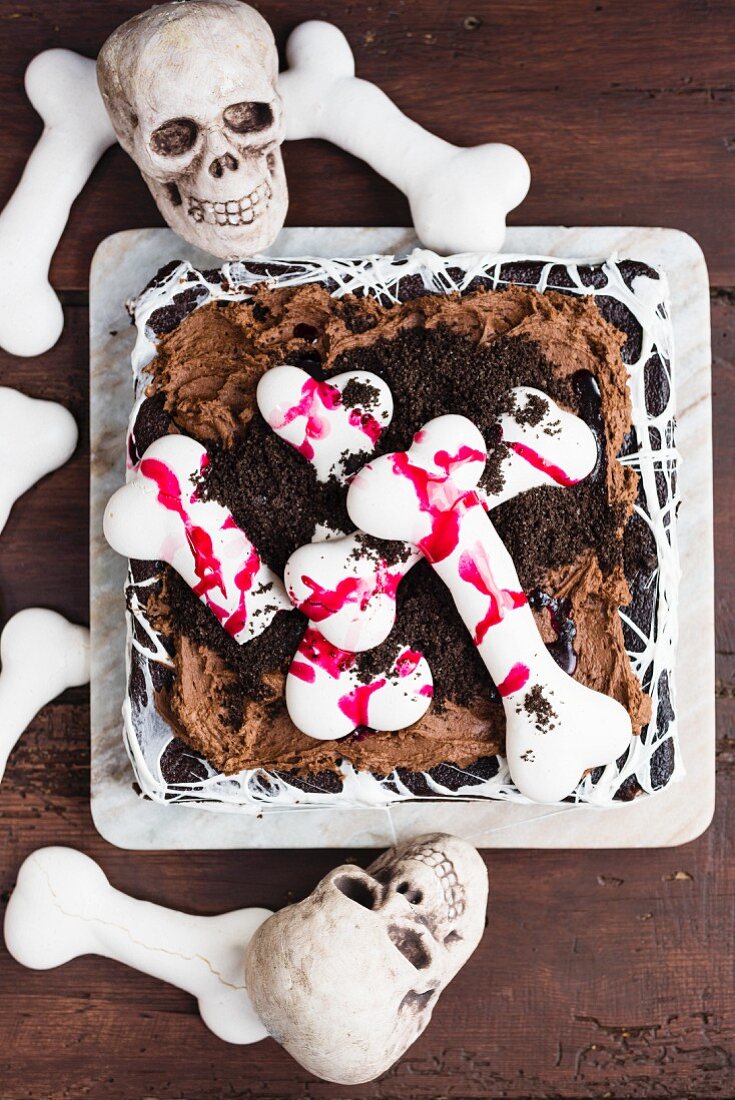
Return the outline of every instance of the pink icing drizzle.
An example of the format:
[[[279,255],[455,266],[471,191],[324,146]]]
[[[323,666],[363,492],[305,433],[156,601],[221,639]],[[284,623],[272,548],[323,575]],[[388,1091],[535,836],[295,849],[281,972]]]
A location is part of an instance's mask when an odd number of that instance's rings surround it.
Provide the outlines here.
[[[511,667],[509,672],[502,682],[497,685],[497,689],[501,697],[504,698],[518,691],[525,686],[529,678],[529,668],[521,662],[518,662]]]
[[[204,528],[194,523],[187,512],[183,502],[180,482],[172,469],[160,460],[149,458],[141,462],[140,473],[154,482],[158,489],[157,500],[162,506],[178,515],[184,525],[187,541],[194,560],[194,569],[199,581],[192,589],[207,605],[230,635],[237,636],[247,622],[246,595],[250,590],[261,563],[258,553],[243,533],[243,542],[251,548],[242,570],[235,576],[235,583],[240,595],[237,609],[233,612],[215,602],[211,595],[213,590],[219,590],[226,599],[227,593],[221,563],[215,552],[212,537]],[[239,529],[229,515],[222,529]],[[206,467],[208,457],[204,454],[200,468]],[[191,495],[192,502],[197,499],[194,491]]]
[[[521,442],[508,442],[509,447],[532,466],[549,476],[553,481],[562,486],[567,487],[577,484],[580,479],[574,478],[569,475],[560,467],[550,462],[529,446]]]
[[[506,612],[527,605],[527,599],[524,592],[500,588],[495,581],[488,555],[482,544],[478,541],[473,548],[460,556],[458,569],[461,579],[470,584],[489,599],[489,605],[486,614],[476,627],[473,637],[475,645],[481,645],[490,627],[498,624],[504,617]]]
[[[310,462],[314,456],[314,449],[310,440],[325,438],[331,430],[328,419],[323,410],[330,411],[341,405],[341,394],[337,388],[309,377],[302,385],[300,401],[285,410],[280,417],[274,412],[270,419],[270,426],[277,430],[290,424],[297,418],[306,418],[303,441],[299,444],[292,444]]]
[[[445,474],[432,474],[423,467],[410,464],[408,451],[395,453],[392,458],[394,472],[410,481],[418,500],[420,509],[430,517],[431,532],[415,544],[430,563],[441,562],[456,549],[459,539],[459,521],[464,511],[475,505],[480,506],[478,497],[474,492],[460,489],[450,479],[455,467],[469,461],[485,460],[482,453],[464,445],[454,457],[443,451],[438,452],[435,457],[436,464],[447,470]]]
[[[340,710],[357,726],[369,726],[368,714],[370,702],[372,695],[386,684],[385,677],[364,685],[359,685],[350,692],[339,699],[338,704]]]
[[[299,609],[313,621],[322,622],[345,608],[348,604],[358,604],[360,611],[365,611],[371,599],[377,595],[384,594],[395,600],[398,586],[404,574],[400,571],[393,573],[387,570],[385,562],[379,562],[374,578],[347,577],[340,581],[334,589],[326,588],[307,575],[301,575],[301,581],[306,587],[311,589],[312,594],[298,602],[294,600]]]

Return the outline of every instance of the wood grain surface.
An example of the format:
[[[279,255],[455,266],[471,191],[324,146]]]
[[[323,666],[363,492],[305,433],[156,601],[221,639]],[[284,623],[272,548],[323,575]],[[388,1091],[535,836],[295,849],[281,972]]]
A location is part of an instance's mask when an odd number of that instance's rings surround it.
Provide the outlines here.
[[[47,974],[24,971],[0,948],[0,1099],[54,1098],[363,1098],[405,1100],[437,1098],[728,1097],[735,1095],[735,892],[732,838],[735,828],[735,545],[735,110],[735,5],[725,0],[532,0],[351,4],[281,0],[259,5],[283,43],[288,30],[307,17],[330,18],[344,28],[355,50],[360,74],[377,81],[413,116],[459,144],[498,138],[519,144],[533,166],[532,194],[511,219],[518,224],[664,224],[688,230],[703,244],[713,283],[717,599],[718,803],[713,825],[702,838],[680,849],[597,852],[489,852],[491,891],[489,930],[474,959],[443,995],[429,1030],[401,1063],[376,1083],[346,1090],[311,1079],[270,1040],[248,1048],[227,1047],[203,1028],[190,997],[111,962],[89,957]],[[12,756],[0,792],[0,900],[4,906],[21,860],[40,844],[72,844],[98,859],[116,887],[160,903],[204,914],[252,904],[276,907],[308,893],[319,877],[347,855],[367,863],[368,853],[314,852],[133,854],[113,849],[95,833],[89,810],[88,694],[79,688],[44,709]],[[93,249],[109,232],[162,222],[132,164],[116,148],[106,156],[77,205],[52,271],[66,303],[66,330],[57,348],[35,361],[0,355],[0,383],[65,402],[79,419],[83,440],[72,462],[28,493],[16,506],[0,542],[0,623],[24,605],[47,604],[82,622],[88,620],[87,524],[87,273]],[[147,4],[131,0],[0,0],[0,204],[7,199],[40,128],[22,90],[23,70],[35,52],[54,45],[93,55],[111,28]],[[315,142],[287,148],[291,224],[406,224],[408,216],[403,197],[353,159]]]

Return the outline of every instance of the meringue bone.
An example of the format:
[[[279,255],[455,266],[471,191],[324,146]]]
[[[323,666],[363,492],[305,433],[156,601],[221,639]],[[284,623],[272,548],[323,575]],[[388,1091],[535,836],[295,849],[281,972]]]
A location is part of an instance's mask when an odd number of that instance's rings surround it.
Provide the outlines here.
[[[172,565],[240,645],[264,631],[279,611],[292,609],[279,577],[263,563],[256,549],[227,509],[213,501],[201,500],[195,482],[209,461],[205,447],[184,435],[167,435],[156,440],[146,451],[128,483],[115,493],[106,507],[103,524],[106,539],[115,551],[130,558],[165,561]]]
[[[392,394],[384,381],[372,373],[361,371],[352,371],[330,377],[328,381],[318,381],[302,369],[289,365],[281,365],[268,370],[260,379],[257,389],[257,403],[262,416],[277,435],[296,449],[314,468],[319,481],[325,482],[333,477],[344,481],[348,461],[356,455],[372,453],[381,435],[390,423],[393,412]],[[371,392],[370,406],[345,401],[344,394],[351,383]]]
[[[270,910],[259,908],[242,909],[217,916],[192,916],[130,897],[112,887],[99,866],[89,857],[66,847],[50,847],[37,850],[22,865],[5,915],[4,932],[6,945],[11,955],[21,964],[32,969],[50,969],[90,953],[110,958],[178,987],[195,996],[204,1023],[221,1039],[239,1045],[258,1041],[268,1035],[252,1006],[244,983],[244,950],[258,927],[272,914]]]
[[[461,616],[502,698],[507,720],[506,750],[511,776],[521,792],[536,802],[554,803],[570,794],[586,770],[613,762],[628,749],[632,733],[630,717],[624,707],[615,700],[590,689],[563,673],[542,641],[512,561],[474,489],[485,465],[485,443],[479,430],[463,416],[447,415],[428,422],[416,435],[409,451],[385,455],[371,462],[357,474],[348,491],[347,506],[350,517],[359,528],[379,538],[399,539],[417,546],[449,589]]]
[[[381,731],[394,731],[408,727],[420,719],[429,707],[433,693],[433,677],[424,655],[406,646],[399,647],[389,667],[366,682],[359,675],[355,654],[332,646],[310,623],[288,671],[285,693],[287,708],[292,721],[302,732],[316,739],[329,740],[344,737],[360,726]]]
[[[2,474],[0,481],[0,533],[3,529],[13,503],[42,477],[64,464],[74,452],[78,437],[77,426],[71,414],[62,406],[53,402],[31,398],[11,388],[0,387],[0,467]]]
[[[36,56],[26,70],[25,85],[29,99],[44,122],[44,131],[31,155],[15,191],[0,215],[0,262],[4,275],[0,289],[0,345],[14,355],[31,356],[43,353],[55,344],[63,328],[62,307],[48,280],[50,262],[68,219],[70,209],[103,152],[117,141],[98,90],[94,61],[64,49],[51,49]]]
[[[399,562],[388,564],[370,545],[370,540],[360,531],[340,538],[308,544],[295,551],[286,563],[284,578],[288,594],[295,606],[313,621],[327,640],[343,649],[359,652],[379,646],[389,635],[396,617],[396,595],[399,583],[422,555],[408,543]],[[493,493],[477,488],[478,496],[488,510],[538,485],[561,487],[577,483],[592,471],[597,461],[597,445],[594,434],[581,418],[564,410],[542,392],[529,387],[516,387],[512,392],[514,409],[499,418],[500,442],[507,450],[502,462],[503,488]],[[533,426],[524,421],[523,412],[531,399],[545,403],[544,413]]]
[[[3,775],[10,752],[34,717],[45,705],[68,688],[88,683],[90,675],[89,652],[89,632],[86,628],[72,624],[54,611],[38,608],[29,608],[19,612],[8,621],[0,636],[0,781]]]
[[[514,148],[504,144],[488,144],[461,149],[435,136],[405,116],[377,86],[355,77],[355,60],[344,33],[331,24],[314,19],[295,28],[285,47],[289,68],[279,78],[279,89],[285,107],[286,139],[323,138],[362,159],[406,194],[417,234],[425,246],[442,254],[457,253],[496,252],[501,248],[505,234],[505,215],[524,199],[530,184],[530,170],[525,158]]]

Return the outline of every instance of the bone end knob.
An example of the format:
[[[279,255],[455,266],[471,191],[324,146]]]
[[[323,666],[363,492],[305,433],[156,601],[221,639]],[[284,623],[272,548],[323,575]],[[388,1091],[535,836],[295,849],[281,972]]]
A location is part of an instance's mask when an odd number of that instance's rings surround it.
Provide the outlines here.
[[[63,465],[73,455],[78,439],[78,430],[73,417],[63,406],[49,401],[33,399],[11,388],[0,387],[0,422],[3,426],[0,435],[0,466],[3,470],[3,476],[0,480],[0,533],[2,531],[14,502],[42,477]]]
[[[48,609],[32,608],[17,613],[6,625],[0,638],[0,780],[3,775],[8,755],[34,716],[49,702],[68,688],[89,682],[89,630],[70,623],[62,616]]]

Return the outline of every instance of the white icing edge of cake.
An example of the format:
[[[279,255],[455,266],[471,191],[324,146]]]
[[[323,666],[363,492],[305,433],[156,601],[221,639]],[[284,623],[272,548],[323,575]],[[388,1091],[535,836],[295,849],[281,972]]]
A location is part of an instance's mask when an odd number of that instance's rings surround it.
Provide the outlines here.
[[[444,258],[420,248],[406,257],[320,258],[251,261],[293,269],[280,275],[251,274],[246,262],[232,262],[219,268],[228,285],[208,281],[186,261],[181,263],[129,304],[138,330],[132,360],[137,398],[147,381],[141,373],[156,355],[156,338],[148,324],[153,312],[170,304],[176,295],[190,286],[206,287],[196,308],[212,300],[242,301],[250,297],[243,285],[262,283],[274,288],[333,280],[335,298],[357,291],[398,303],[394,288],[401,279],[419,274],[428,290],[440,293],[464,290],[476,276],[493,279],[493,286],[505,285],[500,268],[511,263],[543,264],[539,282],[526,284],[536,290],[558,289],[573,293],[616,297],[633,315],[642,329],[641,353],[635,363],[626,363],[639,451],[620,460],[640,472],[650,517],[635,507],[651,530],[657,546],[658,568],[652,580],[659,590],[652,629],[647,637],[620,610],[622,620],[641,638],[642,651],[627,653],[640,679],[651,664],[652,719],[646,740],[634,735],[624,766],[609,765],[595,784],[585,775],[572,795],[572,802],[610,806],[620,785],[634,773],[644,793],[655,794],[651,777],[651,760],[660,743],[671,738],[674,748],[674,770],[668,783],[680,781],[685,775],[678,738],[673,676],[678,630],[677,592],[680,572],[675,516],[680,497],[671,482],[678,460],[676,449],[667,445],[667,431],[675,421],[675,363],[667,279],[659,269],[657,279],[638,274],[629,289],[616,265],[619,258],[565,260],[548,256],[463,254]],[[344,762],[341,767],[342,791],[306,791],[260,768],[225,776],[203,761],[211,775],[190,783],[168,784],[161,774],[160,759],[173,735],[153,704],[153,686],[147,661],[141,663],[149,706],[135,713],[128,693],[123,706],[125,744],[143,795],[159,803],[192,802],[202,808],[236,811],[337,804],[383,805],[427,796],[415,796],[394,773],[383,781]],[[441,786],[429,773],[423,773],[424,782],[437,798],[497,799],[525,803],[529,801],[513,786],[505,760],[498,756],[499,770],[492,778],[477,783],[476,777],[455,791]],[[651,416],[646,409],[644,368],[654,348],[669,365],[670,388],[666,406],[658,416]],[[661,674],[666,673],[674,715],[663,734],[655,730]],[[579,266],[601,266],[608,280],[602,289],[584,285],[578,277]],[[140,612],[135,616],[156,647],[146,657],[172,664],[157,636]],[[132,612],[127,612],[127,676],[132,645],[142,648],[132,635]],[[564,269],[573,286],[562,286],[549,280],[555,267]],[[656,472],[666,479],[667,499],[663,507],[658,503]],[[657,429],[662,447],[652,448],[649,430]],[[450,267],[461,270],[461,279],[449,274]]]

